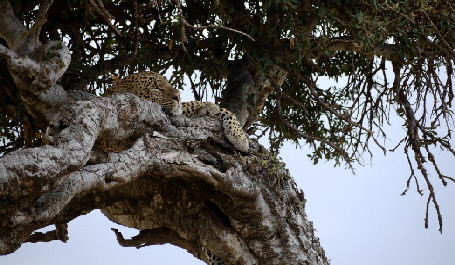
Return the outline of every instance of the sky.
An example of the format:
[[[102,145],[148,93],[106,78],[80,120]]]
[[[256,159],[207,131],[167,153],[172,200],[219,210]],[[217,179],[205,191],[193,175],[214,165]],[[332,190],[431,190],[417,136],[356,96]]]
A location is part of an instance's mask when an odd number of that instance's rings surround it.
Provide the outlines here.
[[[431,180],[434,185],[443,218],[443,234],[439,232],[437,217],[432,204],[430,204],[429,229],[423,228],[428,191],[424,190],[425,196],[421,197],[416,191],[414,183],[406,196],[400,196],[406,187],[406,182],[410,174],[406,159],[401,147],[385,156],[379,149],[374,150],[374,156],[372,162],[367,158],[365,166],[356,165],[355,175],[342,167],[333,168],[334,162],[321,162],[317,165],[313,165],[306,155],[310,152],[305,146],[301,149],[296,149],[292,144],[286,144],[281,151],[280,156],[287,165],[299,188],[304,191],[306,200],[306,214],[313,223],[322,246],[332,265],[382,265],[386,264],[415,265],[455,265],[455,183],[450,183],[444,188],[436,175],[432,173]],[[66,265],[95,264],[100,265],[149,264],[172,265],[177,264],[198,265],[205,264],[182,249],[171,245],[151,246],[138,249],[118,246],[115,235],[110,229],[117,227],[126,239],[137,234],[137,230],[127,228],[113,223],[96,210],[87,215],[79,217],[69,223],[69,240],[66,244],[59,241],[44,243],[26,243],[14,253],[0,258],[0,265]],[[391,126],[386,128],[390,141],[385,142],[388,149],[394,147],[404,134],[401,120],[391,120]],[[440,160],[440,169],[448,176],[455,177],[455,158],[447,153],[435,152],[436,158]],[[425,186],[424,179],[420,179],[421,188]]]

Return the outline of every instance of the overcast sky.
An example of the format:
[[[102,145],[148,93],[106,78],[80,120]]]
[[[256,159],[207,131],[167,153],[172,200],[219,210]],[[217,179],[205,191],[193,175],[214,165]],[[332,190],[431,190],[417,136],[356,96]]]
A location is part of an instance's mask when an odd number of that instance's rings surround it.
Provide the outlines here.
[[[398,148],[395,153],[388,153],[385,157],[379,150],[375,151],[372,163],[363,167],[357,166],[356,175],[342,167],[333,168],[334,162],[321,163],[313,166],[307,157],[308,149],[296,149],[288,143],[282,150],[280,155],[307,199],[306,210],[308,217],[313,222],[322,245],[332,265],[434,265],[455,265],[455,183],[450,183],[445,189],[434,173],[431,178],[435,188],[443,219],[443,233],[439,234],[437,217],[432,204],[430,206],[429,230],[424,228],[425,209],[427,197],[417,195],[414,183],[406,196],[399,196],[406,187],[406,181],[410,173],[402,148]],[[5,265],[66,265],[95,264],[99,265],[134,264],[160,264],[164,265],[185,264],[191,265],[204,264],[182,249],[170,245],[145,247],[140,249],[122,247],[118,245],[115,235],[110,229],[116,227],[128,238],[137,234],[136,230],[117,225],[111,222],[97,210],[69,222],[69,243],[56,242],[42,243],[26,243],[14,253],[0,258],[0,264]],[[389,149],[394,147],[404,132],[401,126],[403,122],[399,120],[392,120],[392,126],[388,128],[388,137],[393,140],[385,144]],[[438,157],[441,169],[448,176],[455,177],[455,159],[447,153],[441,153]],[[424,180],[420,179],[421,188],[425,187]]]

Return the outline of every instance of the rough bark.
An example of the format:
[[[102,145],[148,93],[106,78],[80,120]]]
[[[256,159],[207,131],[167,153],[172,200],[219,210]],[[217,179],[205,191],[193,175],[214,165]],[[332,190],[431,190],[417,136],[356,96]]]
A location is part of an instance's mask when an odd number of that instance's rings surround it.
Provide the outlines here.
[[[47,131],[52,144],[37,148],[21,150],[8,154],[1,159],[2,190],[1,195],[4,202],[20,201],[19,206],[9,209],[2,214],[3,231],[1,249],[2,253],[11,253],[24,242],[35,229],[51,224],[62,224],[81,214],[96,208],[102,208],[106,216],[116,222],[154,234],[155,229],[169,229],[161,235],[162,240],[184,247],[197,256],[202,258],[199,246],[204,246],[212,252],[224,259],[227,264],[280,264],[283,260],[287,264],[326,264],[326,260],[304,211],[304,199],[285,169],[254,141],[248,155],[235,152],[223,138],[219,122],[215,119],[208,117],[193,119],[178,117],[169,120],[156,104],[141,100],[130,94],[120,94],[109,98],[95,98],[89,101],[77,101],[60,109]],[[120,153],[110,153],[105,156],[96,155],[92,149],[97,139],[123,139],[135,134],[139,130],[141,134],[132,147]],[[152,236],[139,244],[157,244]]]
[[[228,76],[227,83],[227,88],[223,95],[223,99],[220,104],[220,106],[228,109],[232,112],[235,113],[237,118],[244,129],[248,129],[255,122],[267,99],[270,94],[276,87],[280,87],[283,83],[288,73],[284,70],[277,66],[269,66],[264,69],[261,67],[256,65],[252,68],[244,59],[237,62]]]

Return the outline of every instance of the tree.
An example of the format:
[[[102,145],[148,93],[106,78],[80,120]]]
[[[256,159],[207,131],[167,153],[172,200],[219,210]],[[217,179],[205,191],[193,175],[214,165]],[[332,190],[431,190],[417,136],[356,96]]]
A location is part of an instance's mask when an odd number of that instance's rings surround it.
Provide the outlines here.
[[[142,230],[134,239],[126,240],[116,231],[119,244],[139,246],[170,243],[183,247],[200,259],[207,260],[201,246],[223,259],[228,264],[328,264],[327,259],[304,212],[305,199],[276,155],[284,139],[307,144],[314,149],[310,157],[315,163],[322,159],[334,160],[336,165],[344,163],[349,167],[361,160],[372,144],[387,152],[380,139],[387,137],[381,128],[393,110],[403,118],[406,135],[399,142],[408,158],[411,174],[407,181],[409,189],[414,178],[418,192],[422,193],[418,180],[423,179],[428,190],[427,217],[430,201],[437,210],[441,233],[442,219],[427,165],[434,170],[444,185],[455,180],[441,173],[432,150],[436,147],[455,155],[450,145],[452,122],[451,118],[454,30],[453,4],[442,1],[398,2],[362,1],[156,1],[4,1],[0,2],[1,88],[3,94],[0,114],[3,157],[0,161],[2,210],[1,253],[12,253],[26,241],[68,240],[66,234],[68,221],[94,209],[101,209],[110,220]],[[115,77],[149,69],[162,72],[174,68],[171,83],[180,88],[187,76],[196,99],[204,99],[209,89],[215,94],[220,105],[234,112],[245,130],[251,134],[268,135],[272,148],[270,153],[251,139],[248,154],[237,153],[222,136],[219,121],[209,117],[194,119],[165,116],[156,104],[142,100],[130,94],[120,94],[105,98],[95,96],[110,85]],[[110,141],[131,143],[129,148],[119,153],[108,153],[97,147]],[[318,76],[347,80],[343,86],[326,88],[318,86]],[[32,234],[35,230],[51,224],[56,224],[56,230],[45,234]],[[445,70],[447,78],[439,73]]]

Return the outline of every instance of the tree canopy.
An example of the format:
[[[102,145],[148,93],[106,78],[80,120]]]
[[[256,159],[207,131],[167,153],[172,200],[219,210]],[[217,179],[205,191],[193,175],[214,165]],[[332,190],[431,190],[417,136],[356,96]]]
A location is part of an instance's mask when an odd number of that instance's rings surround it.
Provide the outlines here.
[[[455,180],[439,170],[434,150],[442,150],[443,154],[455,155],[450,143],[452,129],[453,69],[455,34],[455,6],[453,1],[429,0],[410,1],[340,0],[315,1],[309,0],[284,0],[250,1],[237,0],[153,1],[67,0],[4,1],[0,1],[0,89],[1,93],[0,118],[1,153],[6,154],[22,148],[37,147],[47,143],[44,136],[50,121],[40,111],[35,111],[30,96],[46,90],[38,84],[29,93],[22,86],[26,79],[31,82],[39,77],[17,75],[19,67],[11,62],[14,56],[27,56],[39,62],[51,61],[61,65],[64,73],[59,82],[63,89],[101,94],[117,77],[146,70],[165,72],[172,69],[171,83],[180,89],[188,79],[196,100],[204,100],[210,92],[214,94],[218,103],[234,112],[243,126],[251,135],[268,136],[272,151],[277,152],[284,141],[289,140],[309,146],[312,151],[308,156],[316,163],[323,159],[335,161],[336,165],[354,166],[374,146],[378,146],[384,153],[402,148],[408,159],[411,174],[407,180],[407,191],[415,180],[417,192],[423,194],[422,179],[428,191],[427,216],[428,222],[428,205],[432,203],[438,212],[439,224],[442,232],[442,219],[430,175],[434,171],[443,185]],[[404,135],[390,146],[383,128],[392,114],[403,118]],[[71,52],[71,61],[58,57],[66,45]],[[332,79],[338,83],[327,88],[321,81],[323,76]],[[48,45],[44,53],[34,49],[36,41]],[[21,22],[23,30],[12,27],[12,21]]]

